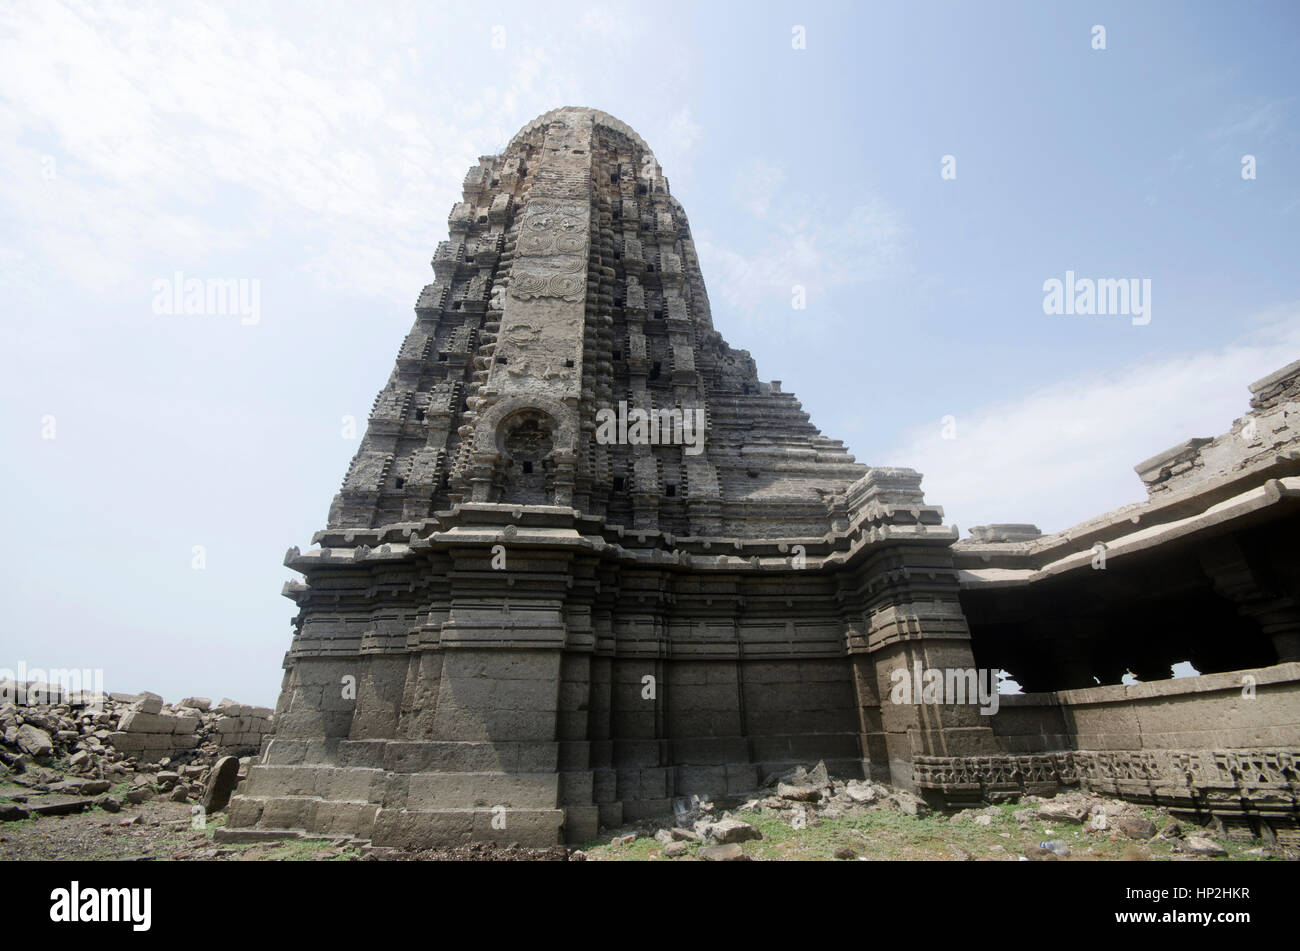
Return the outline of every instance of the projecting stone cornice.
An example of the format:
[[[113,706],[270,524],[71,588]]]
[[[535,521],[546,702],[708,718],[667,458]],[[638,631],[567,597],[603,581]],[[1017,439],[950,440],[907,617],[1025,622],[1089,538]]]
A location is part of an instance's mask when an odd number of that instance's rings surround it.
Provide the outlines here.
[[[1091,571],[1098,552],[1103,549],[1107,564],[1159,547],[1205,539],[1280,517],[1276,506],[1300,506],[1300,476],[1264,480],[1263,484],[1205,506],[1201,511],[1187,514],[1185,501],[1161,513],[1165,518],[1157,520],[1145,505],[1113,512],[1114,519],[1103,524],[1090,523],[1087,532],[1073,530],[1026,543],[953,546],[953,552],[963,589],[1022,586],[1076,572]]]
[[[321,531],[314,538],[320,547],[303,552],[295,547],[288,550],[283,564],[306,575],[323,568],[346,569],[402,562],[422,552],[480,546],[502,545],[517,549],[547,549],[591,554],[639,566],[725,572],[771,572],[837,570],[851,566],[882,545],[899,544],[949,547],[959,537],[955,527],[942,525],[942,508],[920,504],[894,506],[874,501],[862,506],[846,529],[812,537],[745,539],[730,537],[678,536],[656,530],[627,529],[563,506],[526,506],[490,503],[466,503],[418,523],[398,524],[372,530]],[[285,596],[295,597],[302,592],[286,588]]]

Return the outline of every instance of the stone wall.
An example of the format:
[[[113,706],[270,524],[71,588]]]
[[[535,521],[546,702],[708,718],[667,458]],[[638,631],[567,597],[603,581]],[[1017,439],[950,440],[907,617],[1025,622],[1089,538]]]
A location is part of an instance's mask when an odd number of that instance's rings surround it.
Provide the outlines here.
[[[1052,794],[1060,788],[1079,785],[1092,792],[1160,806],[1198,823],[1212,822],[1229,835],[1300,842],[1300,663],[1287,663],[1265,668],[1139,684],[1003,697],[991,724],[1008,754],[989,757],[917,757],[918,788],[932,800],[950,805],[1027,794]]]
[[[1010,753],[1068,750],[1106,751],[1111,750],[1229,749],[1294,747],[1300,739],[1300,663],[1287,663],[1269,667],[1151,682],[1001,697],[999,713],[991,719],[994,731]]]
[[[246,706],[224,699],[214,707],[207,698],[187,698],[175,704],[166,704],[158,694],[82,693],[66,696],[58,685],[0,683],[0,757],[31,755],[30,745],[42,750],[40,757],[69,758],[81,772],[93,772],[98,764],[148,765],[165,760],[187,761],[210,760],[222,755],[248,755],[258,752],[274,726],[270,708]],[[27,726],[26,743],[19,743],[21,727]]]

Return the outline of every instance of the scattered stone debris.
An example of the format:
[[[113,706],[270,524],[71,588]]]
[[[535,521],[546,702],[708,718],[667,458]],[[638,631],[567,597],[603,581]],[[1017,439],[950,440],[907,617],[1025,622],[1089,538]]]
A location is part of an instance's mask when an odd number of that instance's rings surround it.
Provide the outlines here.
[[[762,835],[760,831],[751,825],[732,818],[725,818],[718,822],[706,825],[703,834],[708,841],[721,844],[737,843],[754,839],[761,839]]]
[[[1140,816],[1124,816],[1115,821],[1116,828],[1130,839],[1147,840],[1152,838],[1158,833],[1155,824],[1150,820]]]
[[[165,704],[159,694],[72,693],[65,696],[57,685],[0,683],[0,735],[0,765],[15,773],[27,773],[32,766],[47,766],[55,762],[79,777],[119,780],[130,773],[152,767],[177,769],[186,766],[207,767],[221,755],[247,756],[256,753],[272,728],[273,712],[269,708],[246,706],[224,698],[215,708],[207,698],[187,698],[176,705]],[[11,698],[39,697],[49,702],[16,704]]]
[[[700,860],[717,862],[730,861],[744,861],[748,860],[739,844],[733,843],[700,847],[697,854]]]
[[[1223,856],[1227,854],[1226,850],[1220,845],[1208,837],[1198,836],[1188,836],[1181,845],[1181,850],[1189,854],[1213,856]]]
[[[697,795],[689,809],[678,806],[674,825],[661,827],[644,823],[619,830],[613,841],[615,846],[645,835],[662,847],[647,854],[652,858],[680,859],[691,855],[691,843],[701,844],[694,856],[704,861],[730,861],[747,855],[741,843],[764,839],[761,829],[732,815],[726,808],[778,818],[795,830],[814,827],[831,818],[859,816],[872,811],[892,811],[920,818],[930,813],[926,803],[910,792],[858,779],[843,781],[827,774],[823,763],[811,768],[800,767],[779,775],[768,775],[763,788],[715,803]],[[1070,861],[1106,854],[1129,861],[1145,861],[1153,858],[1145,843],[1168,839],[1179,841],[1179,851],[1208,856],[1227,854],[1214,842],[1189,849],[1181,844],[1182,828],[1165,810],[1157,810],[1159,825],[1143,814],[1143,806],[1083,790],[1065,790],[1048,799],[1030,794],[1018,797],[1022,807],[1008,813],[994,804],[965,809],[940,817],[951,823],[989,830],[1010,817],[1022,833],[1034,833],[1033,840],[1021,840],[1014,852],[1003,844],[992,847],[982,858],[1001,856],[1009,860]],[[838,860],[860,859],[861,846],[835,843],[832,855]],[[974,861],[972,851],[954,844],[946,847],[947,854],[955,861]],[[1259,850],[1260,857],[1274,857],[1274,851]],[[1012,832],[996,831],[1004,839],[1013,838]]]
[[[503,846],[487,842],[475,842],[460,846],[428,850],[404,849],[365,849],[360,861],[586,861],[586,854],[580,851],[571,852],[563,846],[556,846],[545,849],[528,848],[515,843]]]
[[[95,806],[114,814],[126,804],[139,805],[161,796],[179,804],[200,801],[208,814],[223,809],[251,755],[257,753],[272,726],[272,710],[246,706],[224,699],[214,707],[207,698],[190,698],[170,706],[157,694],[69,693],[55,685],[0,683],[0,779],[30,792],[0,806],[0,821],[14,821],[37,816],[69,815]],[[118,796],[109,792],[118,785],[130,786]]]

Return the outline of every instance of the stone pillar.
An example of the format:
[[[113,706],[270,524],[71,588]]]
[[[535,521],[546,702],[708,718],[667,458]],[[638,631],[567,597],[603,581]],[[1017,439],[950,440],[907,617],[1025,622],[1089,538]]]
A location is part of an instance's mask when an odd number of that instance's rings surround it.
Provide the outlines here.
[[[986,718],[979,713],[978,695],[964,703],[926,702],[925,696],[915,696],[917,672],[958,670],[975,671],[969,631],[958,600],[956,579],[947,547],[891,545],[866,562],[858,577],[868,581],[868,623],[865,640],[866,653],[874,669],[874,692],[864,664],[858,659],[859,704],[866,712],[874,702],[879,708],[879,729],[867,713],[864,723],[867,765],[873,775],[882,773],[876,752],[883,743],[893,784],[916,790],[913,761],[916,756],[955,757],[993,755],[1000,747]],[[850,654],[860,655],[863,646],[850,643]],[[942,702],[955,699],[940,693]]]

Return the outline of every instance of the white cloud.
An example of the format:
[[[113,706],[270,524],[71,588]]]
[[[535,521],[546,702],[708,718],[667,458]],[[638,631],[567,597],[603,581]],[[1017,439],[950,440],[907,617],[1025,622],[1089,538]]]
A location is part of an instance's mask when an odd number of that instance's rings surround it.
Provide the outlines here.
[[[302,25],[290,33],[258,15],[228,14],[222,7],[115,9],[51,2],[0,11],[0,163],[12,172],[0,178],[0,209],[18,232],[4,237],[67,278],[98,287],[130,276],[133,264],[156,253],[186,258],[255,245],[253,222],[276,221],[290,254],[297,234],[342,236],[304,265],[327,284],[371,294],[387,293],[407,305],[419,289],[411,270],[446,233],[442,218],[458,195],[461,178],[486,146],[507,136],[503,123],[528,110],[521,103],[556,93],[545,51],[521,42],[505,51],[495,82],[477,82],[453,69],[426,69],[399,44],[357,42],[328,23]],[[57,161],[57,179],[41,180],[42,161],[48,153]]]
[[[1243,342],[1206,351],[1133,364],[1118,371],[1079,378],[1034,390],[1015,400],[951,410],[956,419],[956,439],[943,440],[941,419],[910,433],[906,441],[882,460],[881,465],[909,466],[923,472],[927,501],[944,506],[946,517],[966,534],[972,525],[994,522],[1032,522],[1049,534],[1147,496],[1132,466],[1190,437],[1219,435],[1248,410],[1248,384],[1300,356],[1300,309],[1294,307]]]
[[[785,172],[782,166],[769,163],[760,158],[753,158],[740,168],[733,177],[731,193],[734,202],[743,210],[752,216],[761,219],[766,217],[777,193],[785,179]]]
[[[761,321],[764,312],[787,315],[794,285],[804,287],[811,308],[816,297],[838,288],[877,281],[897,273],[904,265],[903,240],[906,232],[900,216],[881,199],[870,196],[846,212],[813,206],[804,196],[774,191],[771,210],[763,221],[768,237],[753,251],[713,243],[705,233],[696,243],[709,293],[751,321]]]
[[[694,150],[704,131],[702,126],[694,120],[692,112],[688,105],[684,105],[668,117],[661,131],[654,132],[652,140],[647,141],[661,167],[670,180],[688,181],[691,177]],[[628,120],[615,116],[623,121]]]
[[[1257,139],[1269,137],[1279,128],[1285,124],[1285,106],[1294,100],[1294,96],[1283,99],[1267,101],[1259,105],[1247,107],[1243,106],[1234,109],[1232,117],[1211,132],[1211,138],[1223,139],[1247,136]]]

